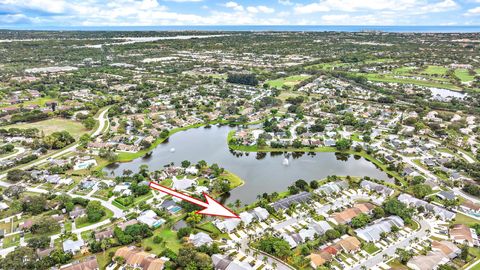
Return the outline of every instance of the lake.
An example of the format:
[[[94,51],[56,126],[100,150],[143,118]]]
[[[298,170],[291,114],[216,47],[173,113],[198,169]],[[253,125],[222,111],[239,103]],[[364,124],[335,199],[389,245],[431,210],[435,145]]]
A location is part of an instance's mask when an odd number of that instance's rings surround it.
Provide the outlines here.
[[[174,134],[166,142],[161,144],[154,149],[151,156],[147,158],[139,158],[129,162],[113,164],[104,169],[109,173],[113,171],[115,175],[122,175],[123,170],[128,169],[137,172],[140,165],[145,164],[152,170],[160,169],[172,162],[179,166],[182,160],[188,160],[194,163],[204,159],[209,165],[215,163],[237,175],[245,181],[244,185],[231,191],[227,201],[230,202],[239,199],[244,203],[250,203],[256,200],[257,195],[264,193],[278,192],[285,191],[295,180],[302,179],[308,181],[322,179],[330,175],[368,176],[386,181],[393,182],[387,175],[373,164],[365,159],[358,156],[330,153],[294,153],[289,155],[289,166],[282,165],[286,156],[282,153],[234,153],[228,148],[227,139],[228,132],[237,127],[219,126],[213,126],[209,128],[196,128]],[[174,148],[174,153],[170,150]]]

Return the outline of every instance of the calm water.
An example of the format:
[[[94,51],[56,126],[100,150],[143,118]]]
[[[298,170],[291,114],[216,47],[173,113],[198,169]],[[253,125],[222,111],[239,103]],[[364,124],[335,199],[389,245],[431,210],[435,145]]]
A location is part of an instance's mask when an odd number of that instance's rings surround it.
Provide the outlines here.
[[[432,93],[432,96],[439,96],[443,98],[447,98],[450,97],[455,98],[462,99],[468,95],[465,93],[450,90],[441,88],[429,88]]]
[[[136,172],[141,164],[147,164],[151,170],[160,169],[164,166],[173,162],[178,165],[184,160],[195,162],[203,160],[210,164],[216,163],[239,176],[246,181],[243,186],[233,190],[227,200],[232,201],[239,199],[244,203],[252,203],[258,194],[283,191],[297,179],[303,179],[309,181],[316,179],[321,179],[329,175],[368,176],[392,182],[385,173],[378,169],[371,163],[362,158],[347,155],[339,156],[334,153],[298,154],[289,156],[289,163],[288,167],[282,164],[285,157],[283,153],[251,153],[242,155],[234,154],[229,150],[226,139],[228,132],[233,128],[225,126],[221,127],[214,126],[210,128],[199,128],[177,133],[170,137],[168,142],[160,145],[154,150],[150,158],[140,158],[127,163],[114,164],[104,170],[110,173],[114,171],[115,175],[121,175],[124,169],[129,169]],[[169,151],[174,148],[174,152]]]

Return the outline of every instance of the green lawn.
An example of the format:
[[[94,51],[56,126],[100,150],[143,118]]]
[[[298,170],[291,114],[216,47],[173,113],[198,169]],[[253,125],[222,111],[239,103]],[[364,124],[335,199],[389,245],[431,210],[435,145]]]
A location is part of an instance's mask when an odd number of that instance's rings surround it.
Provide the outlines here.
[[[36,128],[44,132],[45,135],[48,135],[54,132],[61,131],[68,131],[73,137],[77,139],[83,134],[89,132],[83,125],[82,123],[71,120],[60,118],[52,118],[54,119],[49,119],[41,121],[30,123],[25,123],[9,125],[4,127],[5,129],[14,128],[26,129],[29,128]]]
[[[479,223],[479,221],[463,214],[459,213],[457,213],[455,219],[454,224],[464,224],[470,226],[474,225]]]
[[[422,72],[431,75],[445,75],[448,69],[446,67],[438,66],[429,66]]]
[[[159,254],[166,248],[170,249],[176,252],[180,249],[181,245],[180,241],[177,239],[177,235],[175,231],[168,229],[160,229],[156,231],[155,231],[153,236],[142,241],[142,247],[145,247],[144,248],[148,246],[152,248],[152,250],[148,252],[158,255]],[[153,242],[153,237],[157,235],[158,235],[163,239],[163,243],[157,244]]]
[[[385,74],[375,74],[371,73],[371,74],[356,73],[355,75],[360,76],[365,76],[368,80],[373,81],[385,82],[389,83],[412,84],[428,87],[444,88],[447,89],[456,91],[463,90],[459,87],[450,83],[443,83],[438,81],[426,80],[426,81],[407,78],[396,78],[391,75]]]
[[[99,222],[103,221],[112,217],[113,217],[113,212],[108,209],[104,208],[106,214],[98,221],[93,223],[88,221],[85,217],[75,219],[76,228],[78,229],[84,227],[92,225]]]
[[[461,80],[463,82],[469,82],[474,80],[474,76],[472,75],[470,75],[469,71],[466,69],[456,69],[455,72],[455,76]]]
[[[277,79],[275,80],[271,80],[266,82],[270,87],[281,88],[284,86],[291,88],[302,81],[310,77],[311,76],[305,75],[294,75],[296,76],[291,76]]]
[[[16,234],[16,235],[5,237],[3,240],[3,248],[5,248],[19,245],[20,241],[20,234]]]
[[[379,250],[381,250],[372,243],[367,243],[365,244],[364,245],[362,249],[366,251],[367,253],[372,254],[373,254]]]
[[[409,74],[413,71],[416,70],[416,67],[412,67],[406,66],[408,67],[400,67],[393,70],[393,73],[398,74]]]

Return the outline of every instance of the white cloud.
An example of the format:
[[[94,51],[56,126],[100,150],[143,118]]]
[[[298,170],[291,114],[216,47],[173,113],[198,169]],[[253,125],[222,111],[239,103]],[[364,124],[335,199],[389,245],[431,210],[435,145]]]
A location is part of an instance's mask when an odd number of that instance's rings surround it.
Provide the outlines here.
[[[312,4],[302,5],[296,5],[294,9],[295,13],[300,14],[306,14],[322,12],[326,12],[330,11],[330,8],[320,3],[310,3]]]
[[[251,6],[247,7],[247,11],[251,13],[273,13],[275,10],[266,6],[261,5],[259,6]]]
[[[436,0],[432,1],[402,0],[365,0],[361,1],[355,0],[323,0],[321,1],[315,2],[305,5],[297,4],[293,10],[298,14],[305,14],[331,11],[344,12],[359,12],[363,11],[367,12],[382,11],[411,11],[417,13],[421,13],[442,12],[451,10],[459,7],[457,3],[453,0]]]
[[[167,0],[165,1],[172,2],[184,3],[187,2],[203,2],[203,0]]]
[[[233,9],[237,11],[242,11],[244,10],[243,6],[238,4],[238,3],[231,1],[226,3],[225,2],[225,7]]]
[[[463,14],[466,16],[479,16],[480,14],[480,6],[478,7],[477,7],[467,10],[467,12]]]

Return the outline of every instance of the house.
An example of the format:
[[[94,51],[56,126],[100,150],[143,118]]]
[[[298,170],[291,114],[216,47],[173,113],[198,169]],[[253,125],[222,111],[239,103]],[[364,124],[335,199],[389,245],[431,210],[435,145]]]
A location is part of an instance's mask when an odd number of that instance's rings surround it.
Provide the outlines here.
[[[330,182],[325,184],[321,186],[317,189],[317,192],[323,193],[327,195],[333,194],[334,193],[338,193],[342,191],[343,190],[348,189],[349,186],[347,182],[345,181],[337,181],[335,182]]]
[[[19,226],[21,229],[26,230],[30,229],[33,225],[33,221],[29,219],[27,220],[26,220],[21,224]]]
[[[286,209],[292,204],[298,204],[304,202],[309,201],[312,195],[308,192],[300,192],[300,193],[293,195],[275,202],[271,206],[277,211],[281,209]]]
[[[428,270],[435,269],[439,266],[447,263],[459,255],[461,251],[457,246],[450,242],[446,241],[432,241],[432,251],[423,256],[414,256],[407,264],[408,267],[415,270]]]
[[[386,197],[390,196],[394,194],[394,190],[390,188],[380,184],[367,180],[363,180],[360,184],[361,187],[367,190],[375,191],[375,192],[380,194]]]
[[[455,200],[456,198],[456,196],[454,192],[452,191],[446,191],[442,190],[436,194],[437,197],[443,200]]]
[[[5,202],[0,202],[0,211],[7,210],[9,207]]]
[[[36,253],[38,257],[43,258],[50,255],[50,253],[56,249],[55,247],[48,247],[44,249],[36,249]]]
[[[200,232],[196,234],[191,234],[189,237],[189,242],[193,244],[195,247],[199,247],[205,245],[210,246],[213,241],[213,240],[208,234],[201,232]]]
[[[404,222],[400,217],[396,216],[390,216],[362,229],[355,230],[357,236],[367,242],[375,242],[381,240],[381,233],[389,233],[393,226],[400,228],[404,227]]]
[[[435,269],[440,265],[445,264],[449,262],[449,260],[442,252],[438,251],[432,251],[427,254],[428,255],[415,256],[411,259],[408,261],[407,265],[410,269],[417,270],[430,270]]]
[[[197,174],[199,170],[194,166],[191,166],[187,168],[186,167],[185,172],[188,174],[195,175]]]
[[[98,270],[99,268],[98,262],[97,261],[96,256],[91,256],[86,259],[80,262],[81,261],[77,261],[73,263],[65,265],[60,267],[60,270]]]
[[[326,231],[332,229],[328,222],[324,221],[314,221],[310,223],[309,227],[313,229],[318,235],[322,235],[325,234]]]
[[[253,221],[254,217],[254,215],[248,212],[243,212],[239,214],[240,219],[241,219],[244,224],[244,225],[248,225],[249,224]]]
[[[178,190],[185,190],[195,185],[195,180],[190,179],[186,178],[182,179],[177,179],[175,176],[172,180],[173,184],[173,189]]]
[[[241,220],[239,219],[226,219],[224,220],[219,220],[215,221],[215,224],[218,228],[219,229],[224,232],[232,232],[239,224]]]
[[[440,251],[446,256],[450,259],[452,259],[460,255],[461,251],[456,245],[451,242],[443,240],[444,241],[433,241],[431,245],[433,251]]]
[[[453,212],[449,211],[442,207],[427,202],[416,198],[408,194],[402,194],[398,196],[398,200],[401,202],[413,207],[417,208],[421,206],[425,208],[425,210],[433,214],[443,220],[452,220],[457,215]]]
[[[161,270],[164,268],[164,264],[166,260],[163,258],[156,258],[155,254],[148,253],[136,247],[131,246],[129,247],[123,247],[118,249],[115,253],[114,257],[123,257],[125,260],[125,264],[130,267],[135,269],[139,268],[145,270]]]
[[[213,254],[211,258],[212,258],[212,263],[215,270],[252,270],[254,269],[250,264],[245,261],[242,262],[234,260],[226,255],[218,254]]]
[[[480,214],[480,205],[467,200],[465,200],[460,206],[460,208],[468,213]]]
[[[134,219],[130,219],[132,220],[129,220],[119,224],[118,227],[122,229],[123,230],[125,230],[126,227],[132,225],[138,224],[138,220]]]
[[[98,241],[103,240],[101,239],[109,238],[113,237],[113,231],[112,229],[108,229],[103,231],[97,232],[95,234],[95,239]]]
[[[362,213],[366,214],[371,212],[375,207],[373,204],[369,203],[359,203],[357,204],[356,204],[352,207],[344,210],[340,212],[334,213],[331,216],[329,220],[334,223],[337,224],[345,224],[350,223],[353,218]]]
[[[306,257],[309,259],[310,259],[310,265],[315,269],[320,266],[321,266],[327,262],[332,260],[333,256],[329,253],[325,251],[323,251],[319,253],[313,253]]]
[[[63,248],[64,252],[69,252],[73,254],[74,254],[81,250],[82,248],[85,244],[83,240],[81,239],[74,241],[70,239],[67,240],[62,243]]]
[[[120,194],[126,196],[128,196],[132,194],[132,191],[130,189],[130,183],[123,183],[115,186],[115,188],[111,191],[115,194]]]
[[[350,253],[358,251],[360,249],[361,243],[356,237],[350,236],[343,236],[341,240],[340,240],[334,244],[334,248],[337,250],[342,250],[347,253]]]
[[[75,219],[79,217],[81,217],[85,215],[86,215],[86,209],[82,208],[77,206],[74,210],[70,211],[69,215],[71,219]]]
[[[449,231],[450,238],[456,243],[460,243],[461,244],[466,243],[470,246],[478,245],[478,238],[474,230],[468,227],[467,225],[463,224],[455,224]]]
[[[158,218],[156,213],[152,210],[147,210],[143,212],[137,217],[137,219],[138,221],[147,225],[154,228],[158,227],[164,223],[165,221],[164,219]]]
[[[267,210],[263,208],[259,207],[257,207],[253,209],[252,213],[257,219],[261,221],[266,220],[269,216],[269,214]]]

